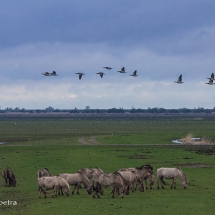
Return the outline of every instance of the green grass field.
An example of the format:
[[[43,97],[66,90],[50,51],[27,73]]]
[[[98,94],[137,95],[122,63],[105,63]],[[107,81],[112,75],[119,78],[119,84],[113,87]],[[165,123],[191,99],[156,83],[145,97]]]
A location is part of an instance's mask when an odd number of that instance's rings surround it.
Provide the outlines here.
[[[0,203],[6,200],[17,201],[17,205],[0,205],[0,214],[106,214],[184,214],[214,214],[215,206],[215,153],[211,146],[188,146],[172,144],[171,140],[181,138],[192,132],[196,137],[206,137],[214,138],[215,119],[211,118],[173,118],[145,117],[141,118],[128,118],[124,119],[118,118],[92,119],[88,118],[64,119],[42,119],[38,118],[32,119],[21,118],[17,119],[0,119],[0,142],[7,142],[0,146],[0,162],[1,170],[9,166],[16,175],[18,183],[16,188],[4,187],[4,179],[0,180]],[[177,181],[177,190],[172,190],[168,185],[165,190],[156,188],[156,182],[152,190],[147,190],[143,193],[136,191],[122,199],[118,197],[111,199],[110,188],[105,188],[105,194],[99,199],[93,199],[83,188],[80,195],[75,194],[68,197],[62,196],[52,199],[50,193],[47,199],[38,199],[37,170],[48,166],[53,175],[65,172],[75,172],[81,168],[99,166],[104,172],[112,172],[123,167],[137,167],[143,164],[152,164],[157,182],[156,169],[162,167],[169,167],[180,166],[188,178],[189,185],[186,190],[182,189],[180,180]],[[86,146],[79,142],[79,138],[83,138],[90,143]],[[94,144],[88,140],[92,137],[101,144]]]

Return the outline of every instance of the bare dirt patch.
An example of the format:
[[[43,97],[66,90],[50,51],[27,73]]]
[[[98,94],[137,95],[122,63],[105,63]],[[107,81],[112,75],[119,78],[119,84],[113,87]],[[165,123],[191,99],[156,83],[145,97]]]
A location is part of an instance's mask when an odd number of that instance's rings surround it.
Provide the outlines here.
[[[82,137],[83,138],[79,138],[78,141],[82,144],[86,145],[93,144],[98,144],[96,145],[101,144],[92,137],[89,137],[87,141]]]
[[[189,133],[191,134],[189,134],[185,137],[178,140],[185,144],[196,145],[210,145],[215,143],[215,140],[213,139],[208,138],[208,137],[199,138],[195,138],[194,139],[193,134]]]
[[[88,145],[89,143],[84,140],[83,138],[79,138],[78,140],[80,143],[84,145]]]
[[[94,137],[89,137],[89,141],[95,144],[101,144],[99,142],[94,139]]]

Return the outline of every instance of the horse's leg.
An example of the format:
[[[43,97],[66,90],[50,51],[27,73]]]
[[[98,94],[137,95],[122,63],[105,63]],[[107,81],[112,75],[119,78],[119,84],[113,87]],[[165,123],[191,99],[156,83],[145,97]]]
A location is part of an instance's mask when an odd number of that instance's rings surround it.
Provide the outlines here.
[[[171,184],[171,189],[173,189],[174,188],[175,190],[175,185],[174,187],[175,183],[175,178],[173,178],[172,185]]]
[[[77,184],[77,194],[80,195],[79,190],[81,184],[79,184],[81,183]]]
[[[41,191],[40,186],[38,189],[39,193],[38,197],[41,198]]]
[[[174,189],[176,189],[176,178],[174,178]]]
[[[6,177],[3,179],[5,179],[5,183],[4,187],[7,187],[8,185],[8,181]]]
[[[157,180],[157,189],[160,189],[159,184],[159,177]]]
[[[133,192],[137,190],[137,182],[136,184],[134,183],[133,182],[132,191]]]
[[[77,183],[76,185],[75,183],[74,188],[71,193],[73,195],[75,190],[77,186]]]
[[[9,179],[9,187],[13,186],[12,185],[12,181],[10,177]]]
[[[112,191],[111,192],[112,196],[111,194],[112,198],[114,198],[114,194],[116,187],[114,186],[112,186]]]
[[[145,184],[145,188],[148,189],[147,183],[147,179],[144,180]]]

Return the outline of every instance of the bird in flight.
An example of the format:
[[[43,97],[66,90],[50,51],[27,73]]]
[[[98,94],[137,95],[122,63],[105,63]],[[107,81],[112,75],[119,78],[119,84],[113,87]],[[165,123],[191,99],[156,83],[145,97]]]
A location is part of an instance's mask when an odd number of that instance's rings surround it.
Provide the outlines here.
[[[55,72],[57,71],[53,71],[53,72],[49,74],[52,76],[57,76],[59,75]]]
[[[175,81],[175,83],[181,84],[185,82],[182,82],[182,75],[181,75],[178,77],[178,81]]]
[[[109,67],[102,67],[108,70],[111,70],[113,68]]]
[[[125,70],[125,68],[123,66],[122,69],[120,71],[116,71],[122,73],[126,73]]]
[[[214,73],[212,73],[210,78],[206,78],[210,80],[215,80],[214,77]]]
[[[51,76],[51,73],[47,72],[43,73],[41,73],[45,76]]]
[[[99,74],[102,79],[103,75],[106,75],[102,72],[99,72],[95,74]]]
[[[58,76],[56,72],[54,71],[51,73],[48,72],[42,73],[44,76]]]
[[[132,75],[129,75],[134,77],[139,76],[137,74],[137,70],[135,70]]]
[[[214,82],[213,84],[213,80],[215,79],[209,79],[209,82],[204,84],[212,85],[215,84]]]
[[[80,72],[78,73],[74,73],[79,75],[79,80],[81,80],[83,74],[84,76],[85,74]]]

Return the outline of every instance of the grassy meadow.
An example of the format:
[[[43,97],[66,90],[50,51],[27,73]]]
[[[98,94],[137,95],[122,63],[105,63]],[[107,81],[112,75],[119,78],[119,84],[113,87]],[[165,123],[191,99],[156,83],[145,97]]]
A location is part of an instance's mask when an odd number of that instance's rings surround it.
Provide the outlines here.
[[[214,138],[215,119],[210,117],[154,117],[98,118],[87,118],[82,117],[78,118],[0,118],[0,142],[7,142],[0,146],[0,161],[1,171],[8,166],[15,172],[18,183],[16,188],[4,187],[3,177],[0,181],[0,202],[6,200],[17,201],[17,205],[0,205],[0,214],[108,214],[184,214],[214,214],[215,206],[215,151],[212,146],[193,146],[177,145],[170,141],[181,138],[191,133],[196,137],[207,137]],[[127,196],[123,199],[116,196],[113,200],[110,194],[110,188],[105,188],[105,192],[101,199],[93,199],[83,188],[80,195],[75,194],[68,197],[62,196],[52,199],[50,193],[47,199],[38,199],[37,170],[47,167],[53,175],[66,172],[74,173],[81,168],[98,166],[105,172],[112,172],[123,167],[137,167],[143,164],[150,164],[154,167],[155,183],[152,190],[146,190],[143,194],[138,191]],[[177,190],[172,190],[168,185],[164,190],[156,188],[156,169],[162,167],[173,167],[177,165],[181,167],[188,179],[189,184],[186,190],[182,189],[180,180],[177,181]],[[81,144],[80,138],[84,140],[88,144]],[[171,181],[166,180],[169,184]]]

